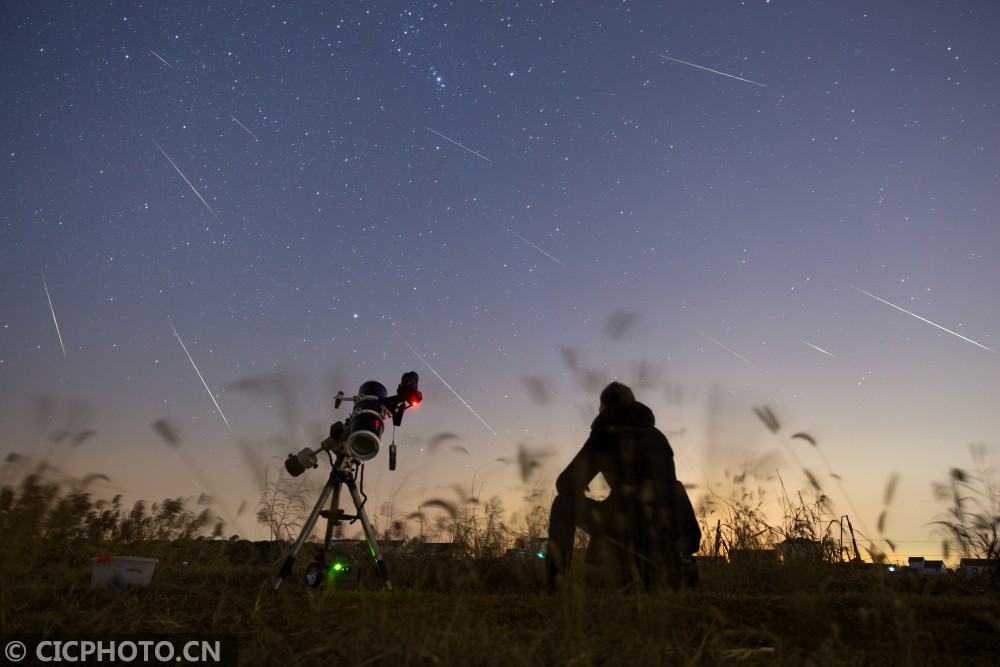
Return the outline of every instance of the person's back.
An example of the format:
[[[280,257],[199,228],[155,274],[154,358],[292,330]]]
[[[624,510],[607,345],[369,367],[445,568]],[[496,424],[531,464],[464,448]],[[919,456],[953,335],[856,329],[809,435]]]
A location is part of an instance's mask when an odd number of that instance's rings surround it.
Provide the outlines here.
[[[605,502],[602,513],[612,522],[607,534],[611,545],[604,546],[603,558],[611,560],[601,567],[625,568],[624,581],[634,580],[647,589],[664,584],[676,585],[679,558],[673,546],[677,538],[677,527],[674,518],[674,488],[677,483],[672,449],[664,435],[656,429],[653,413],[643,404],[635,402],[603,412],[595,429],[602,432],[597,442],[607,443],[607,449],[602,451],[601,471],[612,490]],[[594,557],[587,560],[592,563],[600,554],[600,544],[594,544]]]
[[[575,506],[576,524],[592,536],[587,562],[620,582],[635,581],[648,589],[665,583],[676,587],[680,568],[679,555],[676,549],[677,527],[673,512],[676,480],[672,450],[666,438],[655,426],[655,419],[648,407],[633,400],[602,409],[592,426],[590,439],[556,481],[557,498]],[[587,501],[582,494],[599,471],[612,490],[604,502]],[[553,520],[557,519],[554,504]]]

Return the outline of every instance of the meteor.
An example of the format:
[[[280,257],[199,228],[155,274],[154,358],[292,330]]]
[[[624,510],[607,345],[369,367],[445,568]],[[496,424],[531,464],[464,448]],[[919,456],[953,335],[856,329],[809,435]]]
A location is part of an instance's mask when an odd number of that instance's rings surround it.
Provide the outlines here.
[[[814,349],[822,353],[832,357],[837,358],[835,356],[827,351],[812,344],[804,340],[800,339],[800,343],[801,342]]]
[[[750,365],[754,367],[754,364],[745,358],[715,339],[708,335],[703,332],[698,332],[703,336],[739,358]]]
[[[242,128],[253,137],[255,140],[259,140],[254,133],[241,122],[233,115],[231,113],[231,118]]]
[[[404,339],[397,332],[397,335],[400,339],[421,361],[425,365],[435,374],[438,378],[491,432],[495,437],[497,434],[481,416],[459,395],[415,349]]]
[[[425,129],[426,129],[450,142],[479,157],[487,161],[488,162],[493,163],[490,159],[452,139],[426,126],[425,125]]]
[[[959,334],[916,314],[906,310],[868,292],[849,284],[850,287],[892,307],[940,329],[944,331],[960,338],[990,352],[995,354],[997,352],[979,343]]]
[[[766,88],[766,85],[747,79],[715,70],[692,63],[667,56],[659,54],[659,57],[676,62],[707,71],[724,76],[732,78]]]
[[[42,271],[43,285],[48,301],[57,333],[57,334],[64,357],[66,357],[66,352],[58,325],[51,298],[47,287],[47,283],[43,272]]]
[[[164,59],[158,54],[154,51],[150,49],[149,48],[149,52],[160,60],[165,64],[170,67],[172,67],[172,65]]]
[[[504,226],[504,229],[516,236],[520,239],[540,252],[562,266],[566,266],[565,264],[527,239],[521,235],[514,231]]]
[[[202,196],[181,171],[174,162],[159,144],[154,139],[153,142],[156,146],[185,181],[215,218],[219,218]]]
[[[171,322],[170,325],[182,348],[192,364],[198,376],[209,395],[212,401],[215,405],[230,431],[232,430],[231,426],[225,416],[211,391],[208,386],[175,328]]]

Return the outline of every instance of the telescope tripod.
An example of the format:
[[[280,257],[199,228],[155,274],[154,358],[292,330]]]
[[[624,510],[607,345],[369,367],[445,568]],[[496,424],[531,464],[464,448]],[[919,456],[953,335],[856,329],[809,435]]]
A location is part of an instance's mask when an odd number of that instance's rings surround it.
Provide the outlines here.
[[[357,519],[361,522],[369,550],[373,558],[376,573],[384,582],[387,590],[392,591],[392,585],[376,538],[363,506],[363,501],[357,485],[353,456],[338,455],[327,481],[299,536],[293,544],[271,589],[277,591],[284,579],[290,575],[298,552],[320,517],[328,519],[323,546],[324,560],[331,547],[335,528],[340,526],[345,519],[352,522]],[[345,484],[350,493],[355,507],[355,515],[348,515],[339,507],[341,490]],[[323,504],[332,495],[329,509],[323,510]]]

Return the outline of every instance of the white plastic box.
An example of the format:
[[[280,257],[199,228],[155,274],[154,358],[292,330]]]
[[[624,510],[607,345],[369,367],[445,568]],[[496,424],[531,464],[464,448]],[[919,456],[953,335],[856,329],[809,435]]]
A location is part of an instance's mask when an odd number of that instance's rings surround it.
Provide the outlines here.
[[[150,584],[156,563],[158,563],[158,559],[151,558],[124,556],[102,556],[92,558],[93,569],[91,583],[91,588],[105,587],[110,588],[119,588],[131,586],[145,586]]]

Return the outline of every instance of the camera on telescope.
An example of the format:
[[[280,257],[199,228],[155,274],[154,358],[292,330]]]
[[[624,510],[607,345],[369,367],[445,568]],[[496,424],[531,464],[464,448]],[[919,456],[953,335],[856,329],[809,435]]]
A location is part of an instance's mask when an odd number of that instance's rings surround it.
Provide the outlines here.
[[[362,462],[373,459],[379,452],[385,422],[391,419],[395,426],[400,426],[404,410],[415,406],[423,399],[418,387],[419,378],[416,372],[403,373],[395,395],[388,396],[386,387],[377,381],[367,381],[361,385],[356,396],[347,397],[340,391],[335,398],[335,409],[339,408],[343,401],[352,401],[354,406],[346,424],[339,421],[331,425],[329,437],[320,443],[320,450],[305,448],[296,454],[289,454],[285,462],[286,470],[294,477],[301,475],[306,468],[317,467],[317,454],[324,450],[340,458],[347,458]],[[395,469],[395,444],[390,446],[390,469]]]

